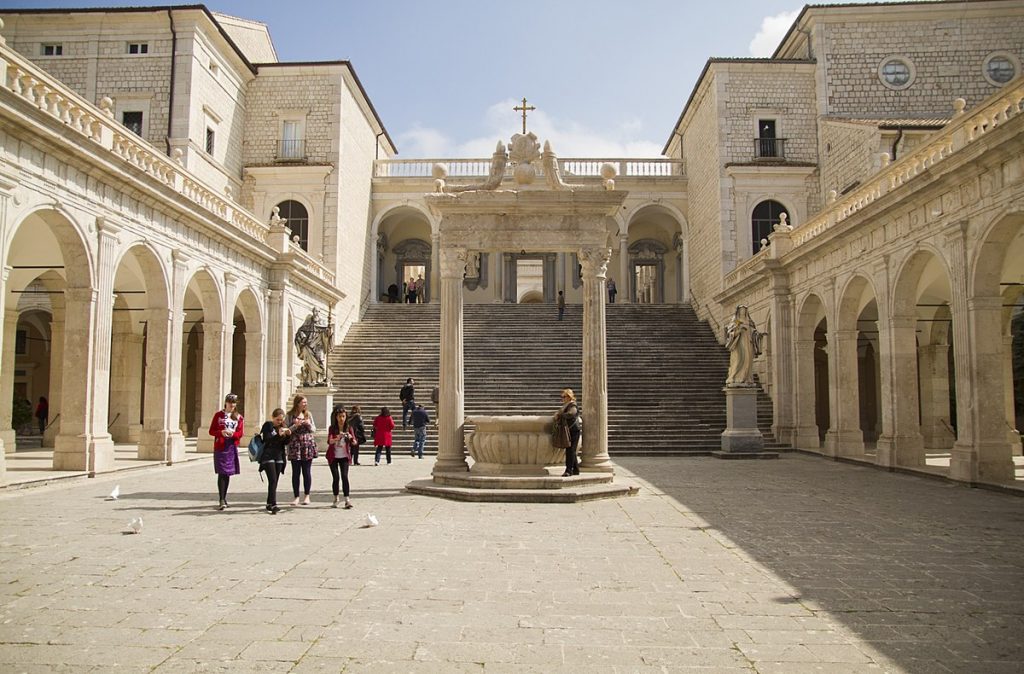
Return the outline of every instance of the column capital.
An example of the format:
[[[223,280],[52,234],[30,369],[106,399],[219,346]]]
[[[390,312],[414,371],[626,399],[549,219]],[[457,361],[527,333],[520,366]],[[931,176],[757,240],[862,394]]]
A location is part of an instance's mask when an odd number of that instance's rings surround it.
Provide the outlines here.
[[[606,278],[607,267],[611,257],[611,249],[603,247],[581,248],[577,254],[581,265],[584,277],[595,277],[601,279]]]
[[[97,230],[100,232],[102,239],[102,235],[107,235],[117,241],[117,236],[122,230],[121,226],[106,218],[101,216],[97,216],[95,221]]]
[[[462,279],[465,272],[468,253],[467,249],[454,247],[440,247],[439,251],[440,273],[442,278],[453,279]]]

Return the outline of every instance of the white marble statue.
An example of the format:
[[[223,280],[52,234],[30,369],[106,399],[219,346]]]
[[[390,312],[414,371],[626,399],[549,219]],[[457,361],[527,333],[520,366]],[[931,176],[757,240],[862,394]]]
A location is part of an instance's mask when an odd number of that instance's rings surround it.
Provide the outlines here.
[[[294,343],[298,357],[304,362],[299,374],[301,386],[306,387],[330,386],[332,373],[327,364],[327,358],[332,348],[334,329],[332,322],[322,320],[318,309],[314,308],[295,334]]]
[[[739,305],[736,310],[734,317],[726,327],[725,333],[726,339],[726,347],[730,353],[730,361],[726,386],[753,386],[752,370],[753,360],[761,353],[760,348],[761,334],[757,331],[754,321],[750,318],[747,306]]]

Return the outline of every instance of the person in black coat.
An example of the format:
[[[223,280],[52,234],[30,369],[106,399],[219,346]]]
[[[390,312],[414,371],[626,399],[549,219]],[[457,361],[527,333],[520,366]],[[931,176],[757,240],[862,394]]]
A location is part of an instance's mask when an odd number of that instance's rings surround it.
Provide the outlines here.
[[[367,439],[365,431],[364,423],[361,417],[361,405],[353,405],[347,421],[348,426],[352,431],[357,443],[351,447],[352,461],[352,465],[360,465],[359,460],[359,448],[364,445]]]
[[[260,459],[260,470],[267,474],[268,488],[266,510],[272,514],[276,514],[280,509],[277,504],[276,491],[280,475],[283,474],[286,464],[286,447],[291,435],[291,431],[285,424],[285,411],[279,408],[273,411],[271,419],[264,423],[260,432],[264,445],[263,451]]]

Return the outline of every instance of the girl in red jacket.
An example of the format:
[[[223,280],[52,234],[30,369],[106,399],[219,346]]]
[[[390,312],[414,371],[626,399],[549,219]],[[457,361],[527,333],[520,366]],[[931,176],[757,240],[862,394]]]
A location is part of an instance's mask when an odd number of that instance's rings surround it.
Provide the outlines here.
[[[391,465],[392,432],[395,427],[395,423],[390,413],[389,408],[385,406],[381,408],[381,412],[379,416],[375,417],[373,421],[373,434],[375,446],[375,466],[379,465],[382,450],[386,450],[386,456],[387,464]]]
[[[219,511],[229,507],[226,498],[230,479],[230,475],[237,475],[240,471],[237,448],[239,442],[243,436],[243,418],[236,411],[238,397],[234,394],[228,394],[225,398],[223,409],[214,415],[209,431],[210,435],[215,438],[213,458],[215,471],[218,475]]]

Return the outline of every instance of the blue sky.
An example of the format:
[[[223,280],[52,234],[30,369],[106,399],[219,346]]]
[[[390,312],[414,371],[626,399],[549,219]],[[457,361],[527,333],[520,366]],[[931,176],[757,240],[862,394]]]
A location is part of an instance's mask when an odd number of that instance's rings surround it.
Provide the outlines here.
[[[301,0],[212,0],[205,4],[212,10],[267,23],[281,61],[350,59],[402,157],[488,157],[498,139],[506,140],[519,129],[519,118],[511,108],[524,96],[537,108],[527,125],[563,157],[598,157],[658,156],[708,57],[768,56],[804,4],[788,0],[632,0],[628,2],[604,0],[443,0],[434,2],[405,0],[336,0],[330,3]],[[2,2],[8,8],[163,5],[167,2]]]

